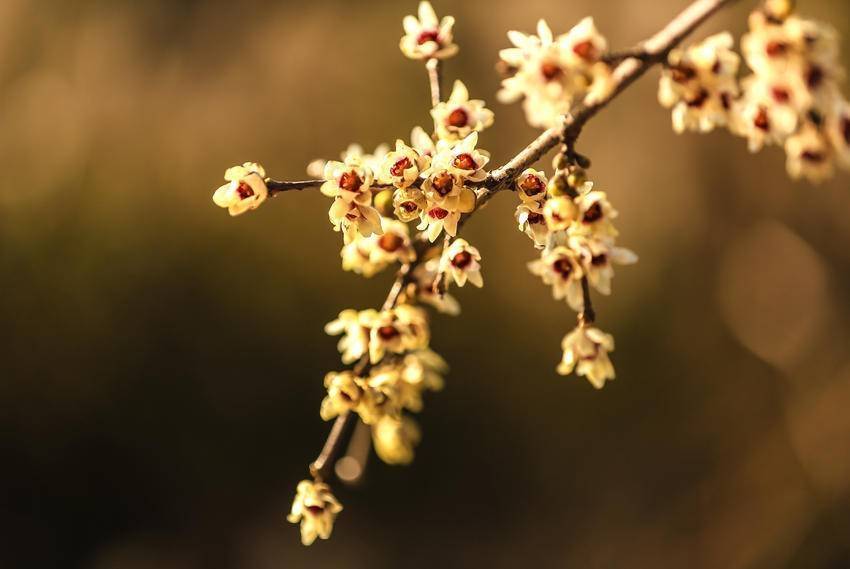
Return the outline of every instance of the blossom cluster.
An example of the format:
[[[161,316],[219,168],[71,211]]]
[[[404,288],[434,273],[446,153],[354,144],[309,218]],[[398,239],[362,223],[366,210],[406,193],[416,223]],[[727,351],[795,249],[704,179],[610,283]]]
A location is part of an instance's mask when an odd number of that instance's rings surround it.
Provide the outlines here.
[[[831,26],[794,15],[791,0],[772,0],[750,14],[749,32],[741,38],[740,48],[751,73],[738,80],[740,57],[733,51],[734,41],[729,33],[718,34],[686,49],[671,51],[659,88],[659,102],[673,110],[673,127],[677,132],[690,131],[708,132],[716,127],[727,127],[733,134],[746,138],[751,153],[770,145],[782,145],[786,153],[786,169],[792,178],[818,183],[832,177],[836,163],[850,169],[850,106],[837,86],[844,77],[844,71],[838,60],[837,34]]]
[[[546,128],[556,125],[565,114],[569,113],[575,103],[584,101],[589,104],[606,96],[613,87],[611,68],[602,58],[607,49],[607,41],[597,30],[592,18],[587,17],[566,33],[555,37],[549,25],[543,19],[538,22],[536,36],[516,31],[508,31],[508,38],[514,47],[500,50],[500,58],[507,75],[497,96],[502,103],[512,103],[522,99],[527,121],[534,127]]]
[[[528,263],[529,270],[552,288],[552,295],[557,300],[565,300],[571,309],[583,314],[586,307],[586,286],[591,286],[603,295],[610,295],[615,264],[631,264],[637,262],[637,256],[630,250],[616,246],[617,231],[613,222],[618,214],[609,201],[605,192],[593,191],[593,183],[586,180],[584,169],[573,166],[569,171],[558,169],[550,181],[541,170],[527,169],[516,179],[515,186],[520,202],[515,213],[519,230],[524,232],[540,251],[540,258]],[[581,317],[578,327],[567,335],[562,342],[564,353],[561,364],[557,368],[558,373],[567,375],[573,372],[586,377],[597,389],[603,387],[606,380],[614,379],[614,369],[607,355],[614,347],[613,338],[593,327]]]

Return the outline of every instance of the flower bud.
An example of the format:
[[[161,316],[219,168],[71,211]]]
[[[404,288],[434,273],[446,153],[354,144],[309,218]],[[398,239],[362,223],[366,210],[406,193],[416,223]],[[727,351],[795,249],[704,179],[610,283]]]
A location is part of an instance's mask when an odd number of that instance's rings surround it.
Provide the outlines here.
[[[388,190],[383,190],[376,194],[374,198],[374,206],[383,217],[392,217],[394,208],[393,201],[393,189],[386,189]]]
[[[547,191],[551,197],[558,197],[567,195],[568,181],[562,170],[558,170],[550,181],[549,180]]]

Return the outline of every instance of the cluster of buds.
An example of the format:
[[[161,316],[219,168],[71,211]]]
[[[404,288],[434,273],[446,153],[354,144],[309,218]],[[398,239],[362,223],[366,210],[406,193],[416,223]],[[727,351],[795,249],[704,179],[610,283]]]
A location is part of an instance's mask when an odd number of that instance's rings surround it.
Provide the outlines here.
[[[502,87],[497,96],[501,102],[512,103],[522,99],[527,121],[534,127],[546,128],[556,125],[565,114],[569,113],[574,103],[583,101],[589,104],[608,95],[613,85],[611,67],[601,59],[607,49],[607,41],[596,29],[593,19],[589,17],[580,22],[567,33],[555,37],[551,29],[543,19],[538,22],[536,36],[516,31],[508,31],[508,39],[514,46],[500,51],[501,66],[507,76],[502,82]]]
[[[602,294],[609,295],[614,274],[613,264],[633,264],[638,257],[630,250],[616,246],[617,231],[612,222],[618,215],[604,192],[593,190],[593,183],[587,180],[586,171],[578,162],[588,163],[584,157],[576,157],[565,147],[563,152],[555,159],[555,173],[549,181],[543,172],[527,169],[516,179],[515,188],[521,202],[514,213],[520,228],[540,251],[540,258],[528,263],[529,270],[549,285],[556,300],[565,300],[569,307],[579,313],[578,327],[564,338],[562,345],[564,352],[561,364],[557,368],[558,374],[567,375],[573,372],[585,377],[597,388],[603,387],[606,380],[615,379],[614,369],[607,355],[614,347],[613,338],[593,327],[593,315],[589,308],[588,287],[592,287]]]
[[[718,34],[684,50],[673,50],[660,83],[659,100],[665,106],[673,108],[673,126],[678,133],[687,130],[705,132],[724,125],[734,134],[746,138],[750,151],[755,152],[768,145],[784,145],[788,174],[795,179],[804,178],[816,184],[833,176],[835,162],[850,169],[850,105],[841,94],[838,84],[845,76],[838,59],[837,34],[829,25],[796,16],[792,0],[769,0],[749,16],[749,32],[741,38],[741,51],[752,73],[738,80],[739,57],[733,50],[733,39],[729,33]]]

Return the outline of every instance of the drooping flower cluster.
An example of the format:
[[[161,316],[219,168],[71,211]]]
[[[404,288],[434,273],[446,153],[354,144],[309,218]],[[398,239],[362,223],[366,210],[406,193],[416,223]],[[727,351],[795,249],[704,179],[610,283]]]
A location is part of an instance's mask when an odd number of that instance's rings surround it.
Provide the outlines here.
[[[592,287],[604,295],[610,295],[614,264],[631,264],[637,262],[637,256],[630,250],[616,246],[617,231],[613,224],[617,214],[604,192],[593,191],[593,183],[586,181],[583,169],[573,166],[570,173],[559,169],[548,183],[543,173],[529,168],[516,179],[516,190],[521,202],[515,213],[521,231],[525,232],[541,252],[540,258],[528,264],[530,271],[552,287],[553,298],[564,301],[574,310],[582,314],[577,328],[565,337],[563,344],[564,353],[563,362],[556,370],[565,376],[573,371],[584,376],[597,388],[602,388],[606,379],[614,379],[614,369],[606,354],[613,349],[613,339],[594,328],[584,319],[587,287]],[[579,359],[583,364],[575,366]]]
[[[732,133],[747,139],[750,151],[755,152],[770,144],[783,146],[787,156],[786,169],[792,178],[818,183],[833,176],[835,162],[850,169],[850,105],[842,96],[838,84],[845,76],[838,59],[837,34],[831,26],[794,15],[792,0],[770,0],[749,16],[749,32],[741,38],[741,51],[752,73],[737,81],[739,57],[732,50],[732,36],[727,33],[719,34],[687,49],[672,51],[659,88],[659,99],[664,106],[673,107],[673,126],[678,133],[687,130],[706,132],[718,126],[727,126]]]
[[[728,124],[732,104],[738,99],[740,92],[737,77],[741,58],[733,51],[734,39],[730,33],[724,32],[710,37],[705,40],[686,49],[676,49],[669,54],[667,66],[662,74],[659,87],[659,100],[664,107],[672,108],[673,129],[678,133],[686,131],[710,132],[716,127],[722,127]]]
[[[538,22],[536,36],[516,31],[508,31],[508,38],[514,47],[501,50],[500,55],[508,76],[502,81],[502,88],[497,95],[501,102],[512,103],[522,99],[527,121],[534,127],[546,128],[556,125],[563,115],[570,111],[574,103],[584,101],[588,103],[601,99],[609,93],[613,84],[610,66],[601,59],[607,49],[607,41],[596,29],[593,19],[589,17],[580,22],[567,33],[556,37],[544,19]]]

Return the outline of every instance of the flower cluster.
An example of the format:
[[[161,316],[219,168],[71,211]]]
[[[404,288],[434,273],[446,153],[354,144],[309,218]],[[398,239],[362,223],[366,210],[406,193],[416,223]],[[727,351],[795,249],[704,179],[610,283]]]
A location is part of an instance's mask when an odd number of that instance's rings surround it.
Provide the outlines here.
[[[557,170],[549,182],[543,172],[528,169],[517,178],[516,190],[521,202],[515,214],[521,230],[533,241],[536,248],[541,249],[540,258],[529,263],[529,270],[551,286],[555,300],[565,300],[570,307],[581,314],[578,327],[563,339],[564,357],[556,371],[564,375],[574,372],[585,377],[597,388],[602,388],[606,379],[614,379],[614,370],[607,355],[613,348],[613,339],[590,326],[586,318],[587,286],[592,287],[604,295],[610,295],[614,264],[631,264],[637,262],[637,256],[630,250],[616,246],[617,231],[612,222],[618,215],[603,191],[593,191],[593,183],[586,181],[585,171],[573,165],[569,171]]]
[[[710,132],[716,127],[727,126],[733,102],[738,99],[740,92],[737,76],[741,58],[732,50],[734,39],[730,33],[724,32],[710,37],[705,40],[686,49],[675,49],[668,55],[668,64],[661,76],[658,98],[662,105],[672,109],[673,128],[678,134],[687,131]]]
[[[750,151],[755,152],[768,145],[782,145],[785,151],[787,171],[792,178],[818,183],[833,176],[835,162],[850,169],[850,105],[841,94],[838,84],[845,76],[838,59],[837,33],[828,25],[794,15],[792,0],[770,0],[749,16],[749,32],[741,38],[741,50],[751,73],[738,81],[739,56],[732,51],[733,41],[729,33],[719,34],[687,49],[671,51],[659,88],[659,100],[665,106],[673,108],[673,126],[678,133],[687,130],[705,132],[724,125],[734,134],[746,138]]]
[[[420,2],[417,15],[405,17],[399,46],[405,57],[425,62],[431,88],[433,128],[413,127],[408,139],[380,145],[370,153],[353,143],[335,160],[315,160],[306,167],[313,180],[283,183],[267,177],[263,166],[249,162],[226,170],[224,183],[213,195],[214,202],[234,216],[255,209],[281,190],[317,187],[333,201],[327,214],[332,228],[343,235],[342,268],[368,278],[388,268],[397,268],[395,281],[381,309],[343,310],[324,330],[337,337],[344,370],[326,373],[319,415],[326,421],[336,421],[323,451],[309,469],[313,479],[300,482],[288,521],[299,524],[304,545],[329,537],[341,506],[324,480],[352,421],[368,426],[377,455],[388,464],[411,463],[423,433],[411,415],[422,410],[424,393],[442,388],[448,364],[432,350],[428,306],[451,316],[461,312],[451,287],[484,286],[481,252],[458,234],[464,219],[500,190],[515,190],[519,200],[514,216],[519,230],[529,238],[539,255],[527,268],[551,288],[551,295],[578,313],[577,326],[563,337],[559,375],[578,374],[600,389],[616,375],[610,356],[615,338],[596,327],[590,292],[611,295],[614,266],[636,263],[637,255],[617,245],[616,208],[587,178],[588,159],[575,151],[576,138],[587,119],[657,60],[657,54],[668,54],[657,97],[671,111],[674,130],[706,132],[723,127],[747,139],[753,152],[771,143],[785,146],[789,174],[818,182],[831,175],[835,161],[850,168],[850,106],[836,87],[844,74],[837,61],[837,39],[831,27],[794,16],[792,0],[767,0],[750,18],[750,31],[741,41],[743,57],[753,73],[739,81],[741,57],[733,51],[733,36],[722,32],[688,48],[676,49],[685,31],[712,12],[711,3],[698,2],[653,39],[664,44],[637,53],[611,54],[591,17],[582,20],[568,32],[556,37],[543,19],[538,23],[536,35],[508,32],[512,47],[500,52],[503,81],[497,97],[503,102],[521,101],[529,124],[550,129],[499,169],[489,172],[490,154],[479,147],[479,135],[494,123],[494,114],[481,99],[472,99],[465,83],[456,80],[448,98],[441,98],[441,61],[456,54],[452,16],[439,18],[428,1]],[[551,177],[531,166],[545,153],[561,144]]]
[[[503,80],[502,87],[497,96],[501,102],[510,103],[523,99],[523,107],[528,122],[534,127],[547,128],[557,124],[561,117],[569,112],[575,102],[583,101],[590,103],[607,95],[613,86],[611,68],[601,59],[607,49],[607,41],[596,29],[593,19],[589,17],[580,22],[567,33],[555,37],[545,20],[538,21],[537,36],[515,31],[508,32],[508,38],[514,47],[501,50],[500,57],[509,76]]]

